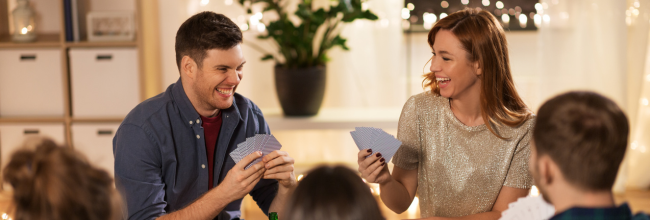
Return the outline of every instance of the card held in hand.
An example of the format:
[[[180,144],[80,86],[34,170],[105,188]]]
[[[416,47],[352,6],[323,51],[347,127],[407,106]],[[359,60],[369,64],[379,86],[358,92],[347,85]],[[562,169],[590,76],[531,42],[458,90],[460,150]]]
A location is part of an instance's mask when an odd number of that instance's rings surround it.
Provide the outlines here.
[[[257,151],[262,151],[262,156],[256,159],[245,167],[245,170],[249,168],[253,165],[261,161],[263,157],[269,154],[274,151],[281,149],[281,145],[273,135],[265,134],[255,134],[257,135],[247,138],[244,142],[237,144],[237,149],[233,150],[230,154],[235,163],[239,163],[243,158]]]
[[[393,136],[382,130],[383,129],[368,127],[356,127],[355,130],[350,132],[353,139],[355,143],[360,150],[372,149],[373,154],[379,152],[386,161],[389,162],[393,156],[401,146],[402,142],[398,140]]]

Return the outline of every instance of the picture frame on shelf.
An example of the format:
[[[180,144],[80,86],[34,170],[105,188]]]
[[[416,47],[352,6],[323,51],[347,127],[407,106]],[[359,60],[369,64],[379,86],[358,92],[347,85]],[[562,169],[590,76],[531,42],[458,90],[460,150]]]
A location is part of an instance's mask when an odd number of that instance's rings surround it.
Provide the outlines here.
[[[87,29],[88,41],[133,41],[135,38],[135,24],[133,12],[127,11],[92,11],[87,14]]]

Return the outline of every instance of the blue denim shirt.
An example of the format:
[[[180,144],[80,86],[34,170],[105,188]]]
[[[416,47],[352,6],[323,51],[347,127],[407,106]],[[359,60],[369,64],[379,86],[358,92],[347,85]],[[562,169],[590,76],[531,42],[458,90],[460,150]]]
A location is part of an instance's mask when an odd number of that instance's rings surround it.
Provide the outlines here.
[[[125,215],[125,219],[154,219],[165,214],[184,208],[200,197],[208,191],[208,172],[206,150],[203,130],[200,117],[189,100],[179,79],[176,83],[169,86],[166,91],[139,104],[128,114],[120,126],[113,140],[113,149],[115,160],[115,174],[116,186],[124,198],[128,211]],[[233,105],[229,108],[222,111],[222,125],[216,145],[214,161],[214,181],[216,187],[235,164],[229,154],[235,149],[237,144],[256,134],[269,134],[269,129],[260,110],[253,102],[239,94],[234,94]],[[278,190],[277,180],[262,179],[249,194],[266,214]],[[216,219],[240,219],[241,198],[226,206]]]

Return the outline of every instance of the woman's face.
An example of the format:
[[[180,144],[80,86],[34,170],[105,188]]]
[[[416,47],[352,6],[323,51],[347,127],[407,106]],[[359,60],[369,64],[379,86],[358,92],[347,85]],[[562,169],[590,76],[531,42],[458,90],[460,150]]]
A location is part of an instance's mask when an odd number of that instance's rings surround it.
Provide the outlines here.
[[[450,30],[439,30],[436,34],[434,44],[432,48],[432,57],[430,70],[434,73],[439,87],[441,96],[448,98],[456,99],[463,96],[470,95],[480,95],[481,82],[480,75],[482,71],[479,67],[477,62],[472,62],[468,59],[469,55],[455,35]]]

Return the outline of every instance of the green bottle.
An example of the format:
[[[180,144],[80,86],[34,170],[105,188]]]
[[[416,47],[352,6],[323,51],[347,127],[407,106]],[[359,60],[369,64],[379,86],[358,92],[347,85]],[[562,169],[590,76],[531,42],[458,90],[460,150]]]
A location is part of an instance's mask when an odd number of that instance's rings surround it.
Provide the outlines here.
[[[278,217],[277,212],[272,212],[267,216],[269,216],[269,220],[278,220]]]

